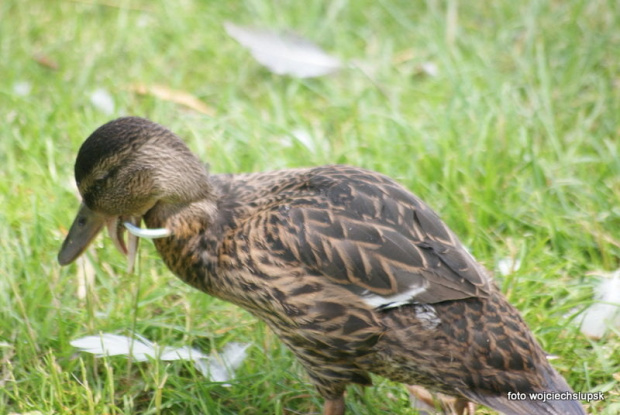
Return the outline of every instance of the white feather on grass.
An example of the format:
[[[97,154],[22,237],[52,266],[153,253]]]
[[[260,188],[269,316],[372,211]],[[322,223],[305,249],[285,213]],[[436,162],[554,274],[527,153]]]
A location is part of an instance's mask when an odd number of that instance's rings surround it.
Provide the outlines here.
[[[598,339],[602,337],[610,327],[614,327],[620,330],[620,270],[617,270],[606,277],[604,275],[599,285],[595,288],[594,297],[595,303],[588,307],[580,320],[580,329],[583,334],[594,339]]]
[[[115,104],[114,99],[110,93],[106,89],[100,88],[93,91],[90,95],[90,99],[91,103],[97,110],[106,115],[112,115],[115,111]]]
[[[228,34],[249,50],[255,59],[274,73],[280,75],[288,75],[299,78],[306,78],[322,76],[336,71],[342,68],[342,63],[339,59],[328,54],[316,45],[305,39],[293,34],[283,34],[267,30],[244,27],[228,22],[223,25]]]
[[[234,377],[235,370],[240,366],[247,356],[247,349],[250,345],[235,342],[231,342],[225,346],[221,353],[213,354],[207,359],[199,359],[195,361],[196,369],[202,373],[206,377],[215,382],[225,382]]]
[[[505,276],[511,275],[520,269],[521,265],[521,261],[518,259],[510,257],[506,257],[498,260],[496,267],[500,275]]]
[[[32,90],[32,85],[30,82],[26,81],[18,81],[13,84],[13,94],[20,97],[24,97],[29,96]]]
[[[96,336],[88,336],[73,340],[70,344],[81,351],[93,354],[97,357],[110,356],[126,356],[131,357],[137,361],[145,361],[151,359],[158,359],[163,361],[186,360],[192,360],[197,370],[206,377],[215,382],[226,382],[235,377],[235,371],[242,363],[247,355],[246,351],[250,344],[232,343],[227,344],[221,352],[207,355],[196,349],[187,346],[178,348],[158,345],[139,335],[134,338],[108,333],[103,333]]]

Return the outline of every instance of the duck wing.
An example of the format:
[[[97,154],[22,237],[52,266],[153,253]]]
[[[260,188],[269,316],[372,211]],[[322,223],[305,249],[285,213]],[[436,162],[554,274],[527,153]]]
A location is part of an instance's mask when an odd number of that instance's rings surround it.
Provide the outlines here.
[[[284,199],[277,208],[271,210],[269,240],[281,243],[287,256],[293,256],[309,270],[322,275],[332,282],[343,286],[357,294],[369,305],[376,308],[388,308],[410,303],[433,303],[487,295],[492,288],[490,279],[486,271],[466,250],[454,234],[426,204],[388,177],[362,169],[340,166],[314,168],[300,187],[294,192],[301,196]]]

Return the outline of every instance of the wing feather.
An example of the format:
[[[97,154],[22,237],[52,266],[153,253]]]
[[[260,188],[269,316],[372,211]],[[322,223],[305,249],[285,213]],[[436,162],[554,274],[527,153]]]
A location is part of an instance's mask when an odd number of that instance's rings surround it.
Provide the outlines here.
[[[485,295],[490,291],[490,280],[484,268],[475,261],[452,232],[428,206],[397,183],[382,175],[358,169],[345,173],[339,170],[323,168],[315,171],[304,185],[304,197],[287,200],[287,214],[278,216],[276,231],[286,250],[312,272],[317,273],[363,297],[368,295],[384,297],[388,306],[392,298],[399,298],[399,304],[409,291],[408,302],[432,303]]]

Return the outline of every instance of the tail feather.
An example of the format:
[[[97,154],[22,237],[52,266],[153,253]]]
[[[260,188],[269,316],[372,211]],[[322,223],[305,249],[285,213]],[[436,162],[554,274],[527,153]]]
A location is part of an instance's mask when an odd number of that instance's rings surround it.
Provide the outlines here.
[[[564,392],[573,393],[572,389],[568,385],[563,377],[558,374],[554,369],[550,368],[544,376],[547,383],[543,390],[526,392],[508,392],[503,395],[493,395],[478,393],[472,390],[462,391],[463,395],[474,401],[494,409],[508,415],[529,415],[533,414],[548,415],[587,415],[579,400],[565,399],[572,396],[562,396],[563,399],[551,399],[547,392]]]

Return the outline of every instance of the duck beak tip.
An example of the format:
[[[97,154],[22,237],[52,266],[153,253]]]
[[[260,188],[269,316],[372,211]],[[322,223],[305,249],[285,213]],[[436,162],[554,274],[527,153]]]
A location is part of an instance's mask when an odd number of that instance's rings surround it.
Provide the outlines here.
[[[90,210],[87,206],[82,203],[78,212],[64,241],[58,254],[57,259],[60,265],[63,266],[70,264],[82,254],[102,228],[105,221],[105,217]]]

